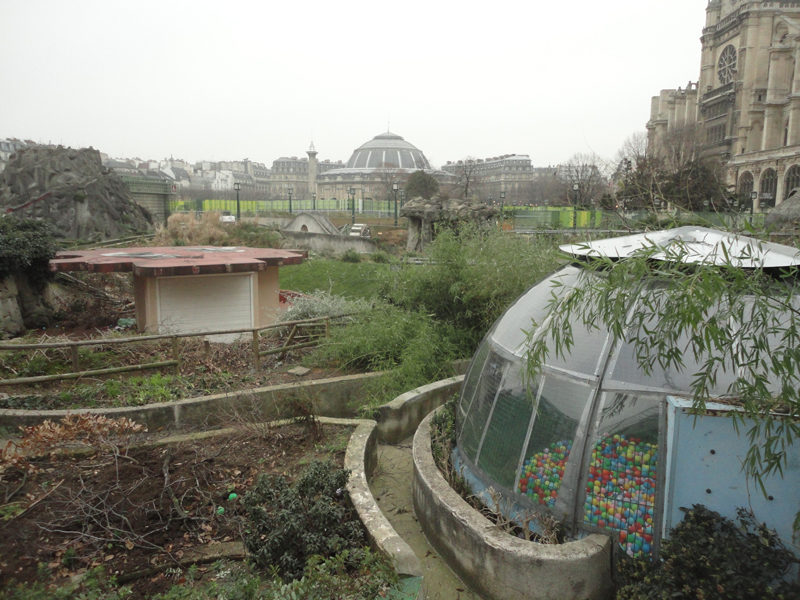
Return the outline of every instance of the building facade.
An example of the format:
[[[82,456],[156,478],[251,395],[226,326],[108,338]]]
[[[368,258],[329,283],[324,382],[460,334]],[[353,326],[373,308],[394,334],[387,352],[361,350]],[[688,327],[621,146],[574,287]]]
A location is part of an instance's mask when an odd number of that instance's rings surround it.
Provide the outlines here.
[[[800,187],[800,2],[743,2],[736,0],[710,0],[706,10],[706,22],[701,39],[701,68],[698,82],[676,90],[664,90],[651,102],[651,118],[647,125],[651,150],[658,152],[670,143],[670,136],[696,137],[704,154],[717,156],[726,164],[728,181],[742,198],[749,199],[754,190],[757,194],[755,209],[767,210],[783,201],[795,187]]]
[[[494,201],[499,201],[501,190],[506,192],[506,204],[527,202],[531,197],[531,185],[535,178],[534,170],[529,155],[506,154],[502,156],[483,159],[448,161],[441,169],[458,179],[463,173],[465,169],[471,169],[475,183],[474,187],[479,197],[484,200],[488,200],[490,196]]]

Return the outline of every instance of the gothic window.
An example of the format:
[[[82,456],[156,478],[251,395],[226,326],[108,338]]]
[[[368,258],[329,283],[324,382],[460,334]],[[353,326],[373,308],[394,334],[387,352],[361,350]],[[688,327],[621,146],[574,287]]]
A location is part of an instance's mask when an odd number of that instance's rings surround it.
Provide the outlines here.
[[[800,187],[800,166],[794,165],[788,170],[785,178],[784,199],[789,196],[790,192],[795,188]]]
[[[749,201],[751,193],[754,188],[754,179],[752,174],[748,171],[740,175],[738,183],[738,197],[744,201]]]
[[[778,180],[776,171],[773,169],[768,169],[762,174],[760,185],[759,202],[760,208],[769,208],[775,206],[775,199],[777,188],[777,182]]]
[[[729,45],[721,52],[718,64],[718,77],[721,84],[724,85],[730,83],[733,79],[734,74],[736,70],[737,58],[736,50],[733,45]]]

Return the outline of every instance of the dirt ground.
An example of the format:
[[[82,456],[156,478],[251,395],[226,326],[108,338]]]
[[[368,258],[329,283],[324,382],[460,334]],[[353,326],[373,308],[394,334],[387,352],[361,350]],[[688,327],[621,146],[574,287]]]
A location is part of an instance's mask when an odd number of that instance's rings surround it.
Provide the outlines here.
[[[176,582],[167,570],[186,557],[213,552],[215,547],[238,546],[246,526],[242,497],[260,473],[285,476],[291,482],[312,459],[329,460],[341,468],[351,428],[328,425],[295,424],[272,429],[241,426],[239,434],[182,442],[176,445],[132,448],[127,453],[93,452],[85,456],[51,456],[36,461],[38,472],[30,475],[7,471],[0,481],[0,537],[0,590],[13,582],[35,581],[40,564],[48,566],[50,583],[63,584],[89,569],[103,564],[122,583],[133,585],[134,598],[146,598],[165,591]],[[138,572],[147,574],[130,581],[125,581]]]

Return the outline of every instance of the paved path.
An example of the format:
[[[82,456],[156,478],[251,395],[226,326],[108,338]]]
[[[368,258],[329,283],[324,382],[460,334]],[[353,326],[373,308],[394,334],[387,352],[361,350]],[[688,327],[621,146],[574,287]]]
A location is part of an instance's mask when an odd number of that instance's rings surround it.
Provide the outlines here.
[[[387,445],[378,445],[378,466],[369,486],[381,509],[397,532],[410,546],[421,562],[424,575],[424,583],[428,600],[481,600],[481,598],[468,590],[430,546],[421,530],[413,511],[412,488],[412,475],[413,471],[412,446],[413,438],[409,437],[395,446]]]

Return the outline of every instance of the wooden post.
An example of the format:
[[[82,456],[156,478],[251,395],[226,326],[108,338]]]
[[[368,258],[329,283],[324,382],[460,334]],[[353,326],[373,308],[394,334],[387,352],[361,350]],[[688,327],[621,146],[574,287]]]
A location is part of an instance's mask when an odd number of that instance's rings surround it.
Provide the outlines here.
[[[285,356],[286,352],[288,348],[291,344],[296,334],[298,327],[297,325],[294,325],[286,342],[283,347],[283,352],[279,356],[279,360],[283,360]]]
[[[175,368],[175,375],[178,376],[180,375],[180,369],[179,346],[179,338],[176,336],[172,338],[172,350],[173,360],[176,361]]]
[[[252,333],[253,334],[252,345],[253,352],[254,356],[254,369],[257,374],[260,370],[260,366],[259,343],[259,332],[254,329]]]
[[[78,347],[74,345],[70,347],[72,366],[73,372],[79,372],[80,370],[79,356]]]
[[[211,354],[210,341],[207,339],[204,340],[204,346],[205,356],[208,360],[210,358]]]

